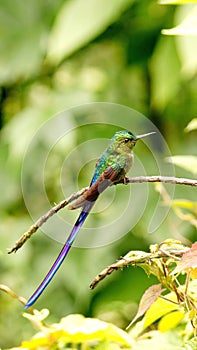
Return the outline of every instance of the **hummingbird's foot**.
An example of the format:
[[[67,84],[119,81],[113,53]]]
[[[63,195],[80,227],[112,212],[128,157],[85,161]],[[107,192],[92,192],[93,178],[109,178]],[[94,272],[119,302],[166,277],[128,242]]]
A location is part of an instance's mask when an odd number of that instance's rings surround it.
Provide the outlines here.
[[[125,176],[123,180],[123,184],[126,185],[129,183],[129,178]]]
[[[125,177],[120,180],[116,181],[118,182],[113,182],[112,185],[124,184],[125,185],[129,183],[130,182],[128,177],[125,176]]]

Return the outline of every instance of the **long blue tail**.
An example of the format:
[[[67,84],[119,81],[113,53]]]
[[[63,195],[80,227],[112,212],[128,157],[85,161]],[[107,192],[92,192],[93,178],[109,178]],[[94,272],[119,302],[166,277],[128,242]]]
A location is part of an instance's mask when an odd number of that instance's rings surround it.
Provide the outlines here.
[[[91,209],[94,204],[94,202],[89,202],[89,203],[85,205],[76,222],[66,242],[54,263],[46,276],[37,289],[29,299],[24,307],[27,308],[34,304],[34,303],[38,298],[44,290],[51,280],[63,262],[69,251],[80,229],[88,215]]]

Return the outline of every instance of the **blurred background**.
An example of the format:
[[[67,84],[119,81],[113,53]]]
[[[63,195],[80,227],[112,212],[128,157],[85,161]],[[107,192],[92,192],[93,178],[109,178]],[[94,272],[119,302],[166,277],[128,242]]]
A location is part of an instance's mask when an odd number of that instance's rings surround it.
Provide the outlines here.
[[[0,129],[1,198],[0,205],[1,214],[0,231],[1,236],[0,257],[0,283],[7,285],[20,295],[28,298],[43,278],[62,246],[39,231],[15,254],[7,255],[7,251],[28,227],[33,223],[25,204],[21,187],[21,170],[26,151],[33,136],[42,125],[58,112],[86,103],[101,102],[110,102],[124,105],[132,108],[143,114],[153,122],[163,135],[173,155],[196,155],[196,132],[185,133],[184,129],[196,115],[197,67],[197,44],[194,36],[176,36],[162,35],[160,30],[174,27],[193,10],[191,6],[160,5],[155,1],[120,0],[114,1],[94,0],[87,2],[80,0],[46,0],[40,1],[2,0],[0,4]],[[89,291],[89,285],[96,274],[132,249],[147,250],[150,243],[158,243],[167,238],[177,238],[186,241],[195,241],[196,229],[189,220],[184,220],[171,209],[166,220],[153,234],[147,234],[147,228],[157,195],[151,183],[149,204],[137,225],[120,239],[104,247],[89,249],[73,248],[66,261],[51,284],[36,304],[36,308],[50,308],[49,322],[57,322],[62,317],[71,313],[80,313],[113,322],[120,327],[125,327],[134,315],[141,296],[146,288],[155,281],[151,278],[149,279],[141,269],[128,269],[116,272],[104,281],[93,291]],[[64,184],[67,188],[65,194],[60,185],[60,171],[67,154],[84,140],[102,138],[110,138],[113,132],[103,125],[100,127],[84,128],[80,127],[59,147],[55,148],[52,159],[47,162],[45,178],[46,191],[52,205],[75,191],[75,173],[78,177],[77,182],[78,189],[89,184],[96,157],[103,149],[97,149],[98,154],[92,156],[92,149],[90,160],[94,160],[78,173],[81,168],[82,155],[79,151],[64,172]],[[23,308],[16,300],[11,299],[8,295],[1,293],[0,302],[0,332],[1,348],[16,346],[22,339],[26,339],[33,334],[32,328],[22,316]],[[34,214],[37,218],[45,213],[46,209],[42,204],[42,197],[39,192],[36,183],[29,183]],[[45,145],[44,138],[34,152],[34,157],[30,159],[28,171],[36,178],[39,165],[39,156]],[[195,201],[194,188],[184,188],[176,186],[175,198]],[[136,150],[142,161],[144,156],[150,174],[156,175],[151,169],[151,156],[142,145]],[[193,178],[196,173],[176,166],[176,176]],[[93,220],[94,225],[102,225],[103,216],[98,213]],[[118,189],[122,197],[127,196],[128,190],[122,187]],[[70,217],[70,224],[74,223],[77,213],[73,212]],[[118,211],[122,210],[119,202]],[[63,215],[67,216],[66,208]],[[99,204],[102,209],[102,199]]]

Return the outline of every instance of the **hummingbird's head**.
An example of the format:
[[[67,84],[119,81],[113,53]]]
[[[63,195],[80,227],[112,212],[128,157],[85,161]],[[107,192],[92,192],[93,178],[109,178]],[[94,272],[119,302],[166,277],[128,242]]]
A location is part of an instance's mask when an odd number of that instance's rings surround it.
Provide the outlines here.
[[[152,132],[140,135],[137,136],[132,133],[131,132],[126,130],[122,130],[115,133],[111,141],[111,144],[113,148],[119,151],[128,152],[130,152],[133,148],[138,140],[142,138],[155,133],[156,132]]]
[[[131,132],[126,130],[122,130],[115,133],[111,141],[112,147],[113,145],[115,149],[120,151],[122,150],[127,152],[131,150],[134,146],[136,142],[136,136],[132,133]]]

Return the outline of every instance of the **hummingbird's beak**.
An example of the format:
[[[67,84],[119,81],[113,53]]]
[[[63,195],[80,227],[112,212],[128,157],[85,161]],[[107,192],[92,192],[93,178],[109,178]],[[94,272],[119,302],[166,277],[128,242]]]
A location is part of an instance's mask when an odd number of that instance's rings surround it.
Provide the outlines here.
[[[136,140],[138,140],[148,136],[156,133],[157,132],[150,132],[145,134],[139,135],[136,136]]]

